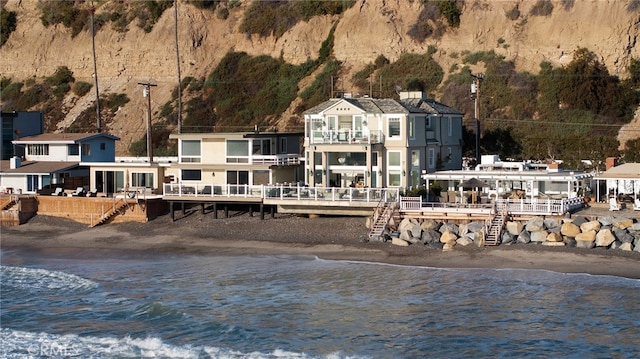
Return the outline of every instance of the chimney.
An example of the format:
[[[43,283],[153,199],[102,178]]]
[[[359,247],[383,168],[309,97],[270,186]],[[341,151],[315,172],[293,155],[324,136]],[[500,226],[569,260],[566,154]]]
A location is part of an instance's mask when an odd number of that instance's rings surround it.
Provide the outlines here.
[[[20,167],[21,165],[21,161],[20,157],[15,156],[10,158],[10,169],[16,169]]]
[[[610,157],[606,158],[606,170],[608,170],[618,165],[616,157]]]

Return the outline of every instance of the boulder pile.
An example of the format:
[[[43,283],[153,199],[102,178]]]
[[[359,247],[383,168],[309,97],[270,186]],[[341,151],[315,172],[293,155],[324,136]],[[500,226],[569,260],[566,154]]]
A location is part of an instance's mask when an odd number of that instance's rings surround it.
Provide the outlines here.
[[[506,222],[499,241],[500,245],[525,244],[533,243],[545,246],[566,246],[582,248],[591,248],[598,247],[640,252],[640,222],[634,219],[614,217],[601,217],[594,221],[581,216],[574,218],[552,219],[540,217],[535,217],[525,222],[511,221]],[[421,220],[406,218],[397,224],[391,223],[388,229],[381,237],[370,240],[389,241],[394,245],[405,246],[420,244],[436,249],[451,250],[457,245],[466,246],[471,245],[484,246],[485,233],[487,228],[484,222],[472,222],[464,224],[451,224],[428,219]]]

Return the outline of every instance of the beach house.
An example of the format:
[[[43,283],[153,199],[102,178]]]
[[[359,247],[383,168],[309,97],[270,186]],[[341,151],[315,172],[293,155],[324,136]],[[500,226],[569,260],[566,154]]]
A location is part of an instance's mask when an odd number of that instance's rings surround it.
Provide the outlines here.
[[[422,185],[421,172],[462,169],[462,119],[463,113],[427,97],[423,92],[399,92],[399,99],[380,99],[365,97],[356,98],[346,95],[341,98],[332,98],[304,112],[305,129],[304,136],[304,150],[305,162],[304,181],[313,187],[416,187]]]
[[[297,183],[304,180],[300,167],[302,133],[298,132],[261,131],[257,128],[251,132],[199,133],[187,133],[171,134],[169,138],[178,140],[178,161],[167,168],[164,195],[168,196],[186,194],[217,195],[244,195],[253,188],[269,184]]]
[[[120,138],[104,133],[45,133],[31,136],[26,136],[12,141],[13,146],[18,147],[24,152],[24,156],[14,156],[7,160],[3,161],[0,171],[0,186],[5,192],[22,193],[34,193],[45,188],[60,188],[64,190],[73,190],[79,187],[89,187],[90,168],[81,162],[113,162],[115,158],[115,142]]]

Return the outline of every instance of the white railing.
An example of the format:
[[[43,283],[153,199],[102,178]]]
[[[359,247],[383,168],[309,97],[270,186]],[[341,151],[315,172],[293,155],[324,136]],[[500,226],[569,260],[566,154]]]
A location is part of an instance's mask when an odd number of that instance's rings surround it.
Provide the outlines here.
[[[310,139],[309,138],[310,144],[346,144],[344,143],[353,144],[369,144],[384,143],[384,134],[379,130],[363,130],[343,129],[341,130],[314,130]]]
[[[560,199],[497,199],[494,203],[484,204],[428,202],[422,202],[421,197],[401,197],[399,202],[401,210],[405,211],[440,212],[480,211],[490,213],[496,211],[499,213],[507,212],[513,214],[563,214],[582,207],[584,204],[584,199],[580,197]]]
[[[253,155],[251,158],[251,162],[254,164],[265,164],[282,166],[291,165],[296,165],[300,164],[300,156],[296,154],[287,154],[283,155]]]
[[[186,184],[163,184],[163,196],[170,197],[206,198],[239,197],[288,201],[332,201],[355,202],[373,202],[377,203],[381,200],[394,201],[398,200],[399,188],[348,188],[326,187],[314,187],[287,185],[258,185],[254,186],[244,185]]]

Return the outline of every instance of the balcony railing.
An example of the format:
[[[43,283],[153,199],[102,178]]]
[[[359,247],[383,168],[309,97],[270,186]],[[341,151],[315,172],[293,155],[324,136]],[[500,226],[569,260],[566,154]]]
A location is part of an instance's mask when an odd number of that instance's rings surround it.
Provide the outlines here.
[[[281,166],[296,165],[300,164],[300,156],[296,154],[285,154],[281,155],[254,155],[250,158],[253,164],[264,164]]]
[[[312,135],[308,142],[311,144],[375,144],[384,142],[384,134],[379,130],[366,131],[362,130],[343,129],[341,130],[318,130],[312,131]]]
[[[258,200],[264,199],[290,201],[302,200],[321,201],[362,202],[377,202],[383,199],[387,201],[397,201],[399,193],[399,188],[351,188],[295,186],[289,185],[225,185],[203,184],[163,184],[163,197],[214,198],[233,197],[254,198]]]

